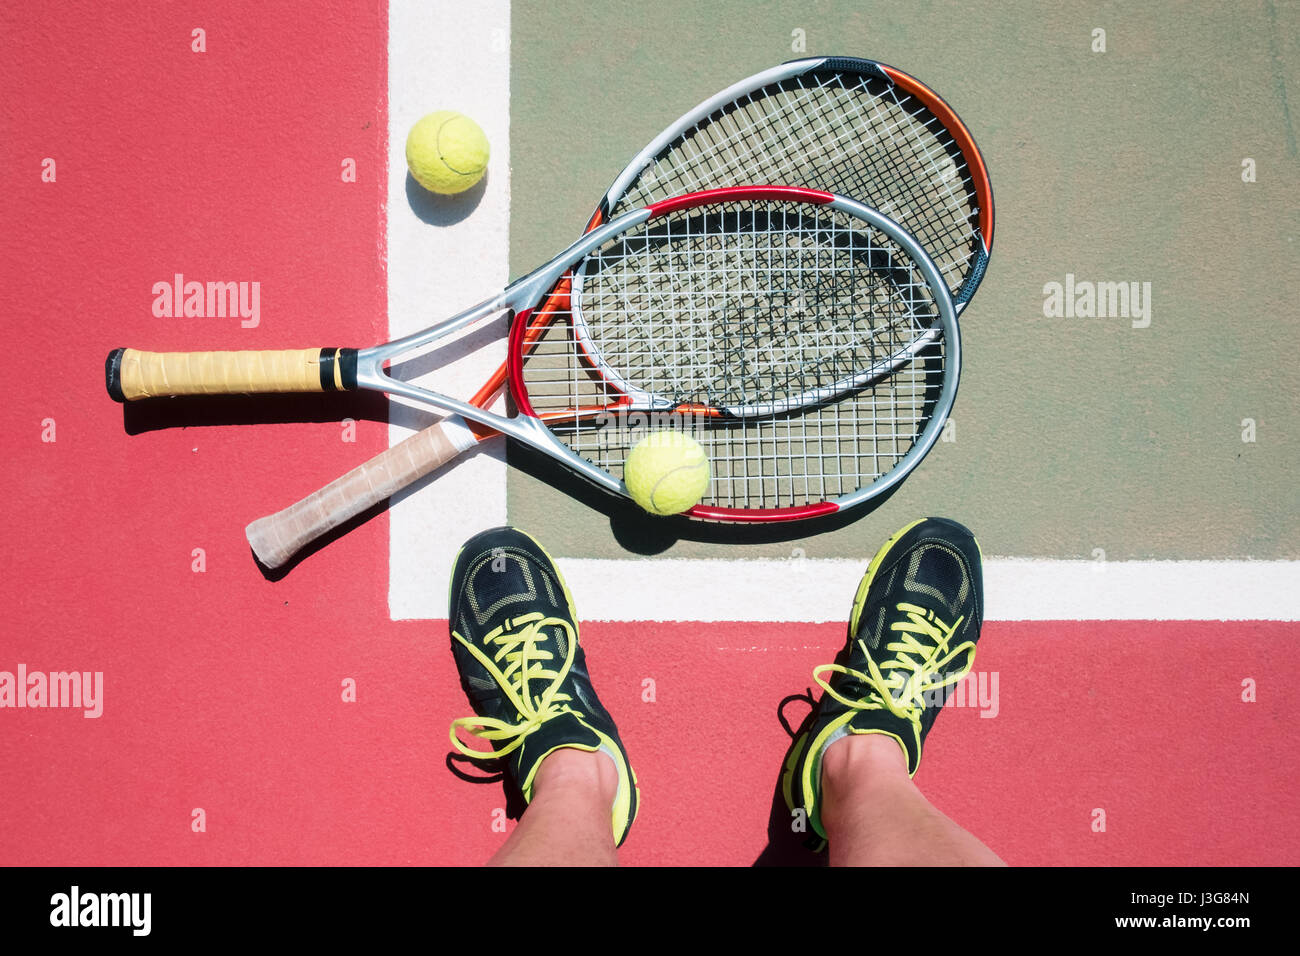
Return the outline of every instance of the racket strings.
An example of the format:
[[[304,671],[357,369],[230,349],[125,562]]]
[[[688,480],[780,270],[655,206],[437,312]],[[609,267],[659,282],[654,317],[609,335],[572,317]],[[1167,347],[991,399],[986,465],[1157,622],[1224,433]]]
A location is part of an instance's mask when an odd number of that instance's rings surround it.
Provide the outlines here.
[[[599,250],[585,265],[581,302],[582,332],[605,362],[602,371],[610,380],[628,382],[670,406],[696,402],[720,408],[739,418],[800,405],[854,385],[857,374],[892,356],[935,323],[936,313],[925,283],[889,238],[842,214],[813,216],[789,211],[784,204],[744,204],[706,213],[679,212],[647,232],[623,237]]]
[[[744,95],[684,131],[633,181],[612,213],[646,205],[672,195],[728,185],[761,184],[801,185],[851,196],[894,218],[918,239],[934,259],[951,291],[956,293],[975,270],[981,243],[978,228],[978,203],[971,171],[952,134],[922,102],[883,78],[844,71],[821,70],[773,83]]]
[[[918,438],[944,385],[943,341],[934,337],[939,312],[929,289],[905,253],[870,225],[841,212],[748,201],[708,209],[682,211],[610,241],[590,258],[572,312],[557,317],[523,364],[523,377],[530,404],[572,450],[618,478],[630,448],[653,428],[673,428],[694,434],[710,455],[715,477],[704,504],[730,508],[794,507],[852,494],[892,471]]]
[[[688,409],[671,412],[622,411],[598,407],[603,394],[593,394],[588,417],[574,417],[566,413],[550,427],[569,448],[615,477],[623,478],[623,462],[633,446],[651,430],[665,428],[686,431],[702,443],[712,463],[714,479],[703,505],[747,510],[793,507],[845,497],[867,487],[894,470],[919,437],[942,390],[942,373],[907,368],[884,381],[801,412],[737,421],[696,416]],[[563,319],[549,331],[544,347],[561,352],[571,350],[573,344]],[[943,366],[942,341],[928,350],[937,369]],[[547,403],[538,400],[530,386],[530,398],[538,410]],[[568,404],[562,397],[552,407]]]

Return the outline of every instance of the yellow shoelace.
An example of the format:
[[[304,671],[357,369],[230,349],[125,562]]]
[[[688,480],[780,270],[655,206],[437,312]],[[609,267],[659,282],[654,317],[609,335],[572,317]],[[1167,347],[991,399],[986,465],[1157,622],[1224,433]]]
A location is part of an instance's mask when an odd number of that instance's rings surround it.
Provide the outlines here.
[[[452,745],[464,755],[476,759],[494,759],[507,755],[522,745],[526,737],[548,720],[562,713],[575,712],[569,704],[572,698],[558,691],[572,665],[577,644],[572,625],[566,620],[532,612],[506,621],[483,640],[484,647],[497,647],[492,657],[457,634],[453,634],[479,661],[504,692],[521,719],[513,724],[497,718],[475,716],[454,720],[449,732]],[[566,633],[567,656],[558,672],[547,667],[554,659],[554,655],[538,646],[540,642],[551,639],[542,629],[553,626],[562,627]],[[464,728],[472,735],[487,741],[510,741],[504,748],[486,752],[469,748],[457,735],[458,728]],[[539,694],[530,693],[530,685],[545,682],[545,687]]]
[[[887,709],[896,716],[910,722],[919,738],[921,716],[925,706],[924,695],[963,680],[973,666],[975,643],[969,640],[951,649],[947,646],[964,618],[960,617],[948,627],[930,610],[902,602],[896,608],[907,616],[890,624],[890,630],[900,637],[885,644],[885,651],[894,655],[878,667],[861,638],[858,642],[869,667],[866,674],[839,664],[822,665],[814,669],[814,679],[831,697],[848,707],[858,710]],[[861,681],[875,692],[863,700],[847,699],[820,676],[826,673],[841,673]],[[962,655],[967,655],[963,666],[937,681],[934,677]]]

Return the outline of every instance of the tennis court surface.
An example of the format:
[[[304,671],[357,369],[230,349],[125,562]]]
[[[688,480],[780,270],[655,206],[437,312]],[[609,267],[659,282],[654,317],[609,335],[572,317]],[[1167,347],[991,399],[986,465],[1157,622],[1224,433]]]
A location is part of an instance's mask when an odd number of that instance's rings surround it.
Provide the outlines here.
[[[1,673],[89,673],[94,706],[0,706],[0,861],[11,865],[478,864],[503,842],[501,783],[464,781],[449,764],[448,724],[470,712],[453,668],[445,619],[448,569],[463,539],[507,521],[534,533],[560,561],[576,597],[592,677],[619,726],[641,784],[642,809],[620,858],[625,864],[752,864],[765,849],[780,763],[817,667],[839,651],[857,577],[890,533],[923,514],[949,515],[976,531],[987,559],[987,621],[961,707],[949,704],[928,740],[917,782],[930,800],[1013,864],[1293,864],[1300,854],[1291,775],[1300,753],[1291,726],[1300,704],[1300,557],[1294,304],[1300,163],[1292,121],[1300,31],[1295,7],[1104,6],[1080,14],[1014,3],[974,22],[942,5],[918,15],[911,4],[671,3],[649,8],[493,0],[466,12],[441,3],[329,4],[278,8],[238,0],[207,11],[142,1],[129,19],[75,3],[43,16],[5,10],[3,275],[14,384],[0,414],[10,441]],[[365,395],[186,400],[121,407],[104,395],[103,356],[123,344],[162,350],[367,346],[416,330],[485,298],[572,242],[622,165],[677,116],[731,82],[796,56],[867,56],[917,75],[951,102],[979,143],[992,178],[999,220],[987,277],[961,318],[965,359],[951,433],[885,505],[820,535],[665,534],[661,525],[600,506],[525,452],[494,442],[351,524],[280,575],[264,576],[250,557],[243,526],[307,494],[434,419]],[[415,119],[440,108],[474,116],[493,145],[486,182],[463,196],[435,202],[406,178],[402,141]],[[157,289],[193,282],[237,284],[240,313],[175,314]],[[466,341],[437,380],[452,394],[471,393],[504,354]],[[721,19],[740,32],[720,46]]]

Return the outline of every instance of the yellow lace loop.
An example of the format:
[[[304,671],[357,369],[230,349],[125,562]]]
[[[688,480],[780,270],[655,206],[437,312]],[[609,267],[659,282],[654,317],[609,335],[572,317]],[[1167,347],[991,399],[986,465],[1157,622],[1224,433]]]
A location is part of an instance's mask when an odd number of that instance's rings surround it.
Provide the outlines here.
[[[573,664],[577,644],[572,625],[566,620],[534,612],[507,620],[483,639],[484,648],[497,647],[492,657],[454,632],[453,636],[471,652],[501,689],[521,718],[514,724],[496,718],[475,716],[454,720],[449,731],[451,743],[462,754],[475,759],[494,759],[507,755],[522,745],[526,737],[548,720],[562,713],[575,712],[570,705],[571,697],[558,691]],[[567,656],[558,671],[553,670],[554,655],[538,645],[551,638],[543,630],[548,627],[561,627],[566,633]],[[470,748],[457,735],[458,728],[464,728],[472,735],[487,741],[511,741],[502,748],[487,752]],[[545,684],[539,693],[531,692],[534,684]]]
[[[896,609],[906,617],[890,624],[890,629],[899,639],[885,643],[885,651],[893,655],[878,666],[861,638],[858,643],[869,667],[866,674],[838,664],[821,665],[813,670],[814,679],[829,695],[842,704],[856,710],[887,709],[896,716],[912,723],[919,740],[920,720],[925,704],[924,696],[963,680],[973,666],[975,643],[970,640],[950,649],[948,645],[965,617],[960,617],[948,627],[929,609],[901,602]],[[840,694],[821,676],[826,673],[840,673],[862,682],[874,692],[862,700],[849,699]],[[940,680],[933,679],[962,654],[966,657],[965,663]]]

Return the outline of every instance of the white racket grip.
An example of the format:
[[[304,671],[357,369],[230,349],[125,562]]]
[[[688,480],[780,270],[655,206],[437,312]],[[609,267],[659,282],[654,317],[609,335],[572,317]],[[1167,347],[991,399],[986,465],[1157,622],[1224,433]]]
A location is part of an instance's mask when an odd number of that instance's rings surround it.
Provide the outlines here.
[[[476,445],[478,438],[460,416],[452,415],[395,445],[317,491],[280,512],[254,520],[246,529],[247,539],[258,560],[267,568],[278,568],[316,538],[383,500]]]

